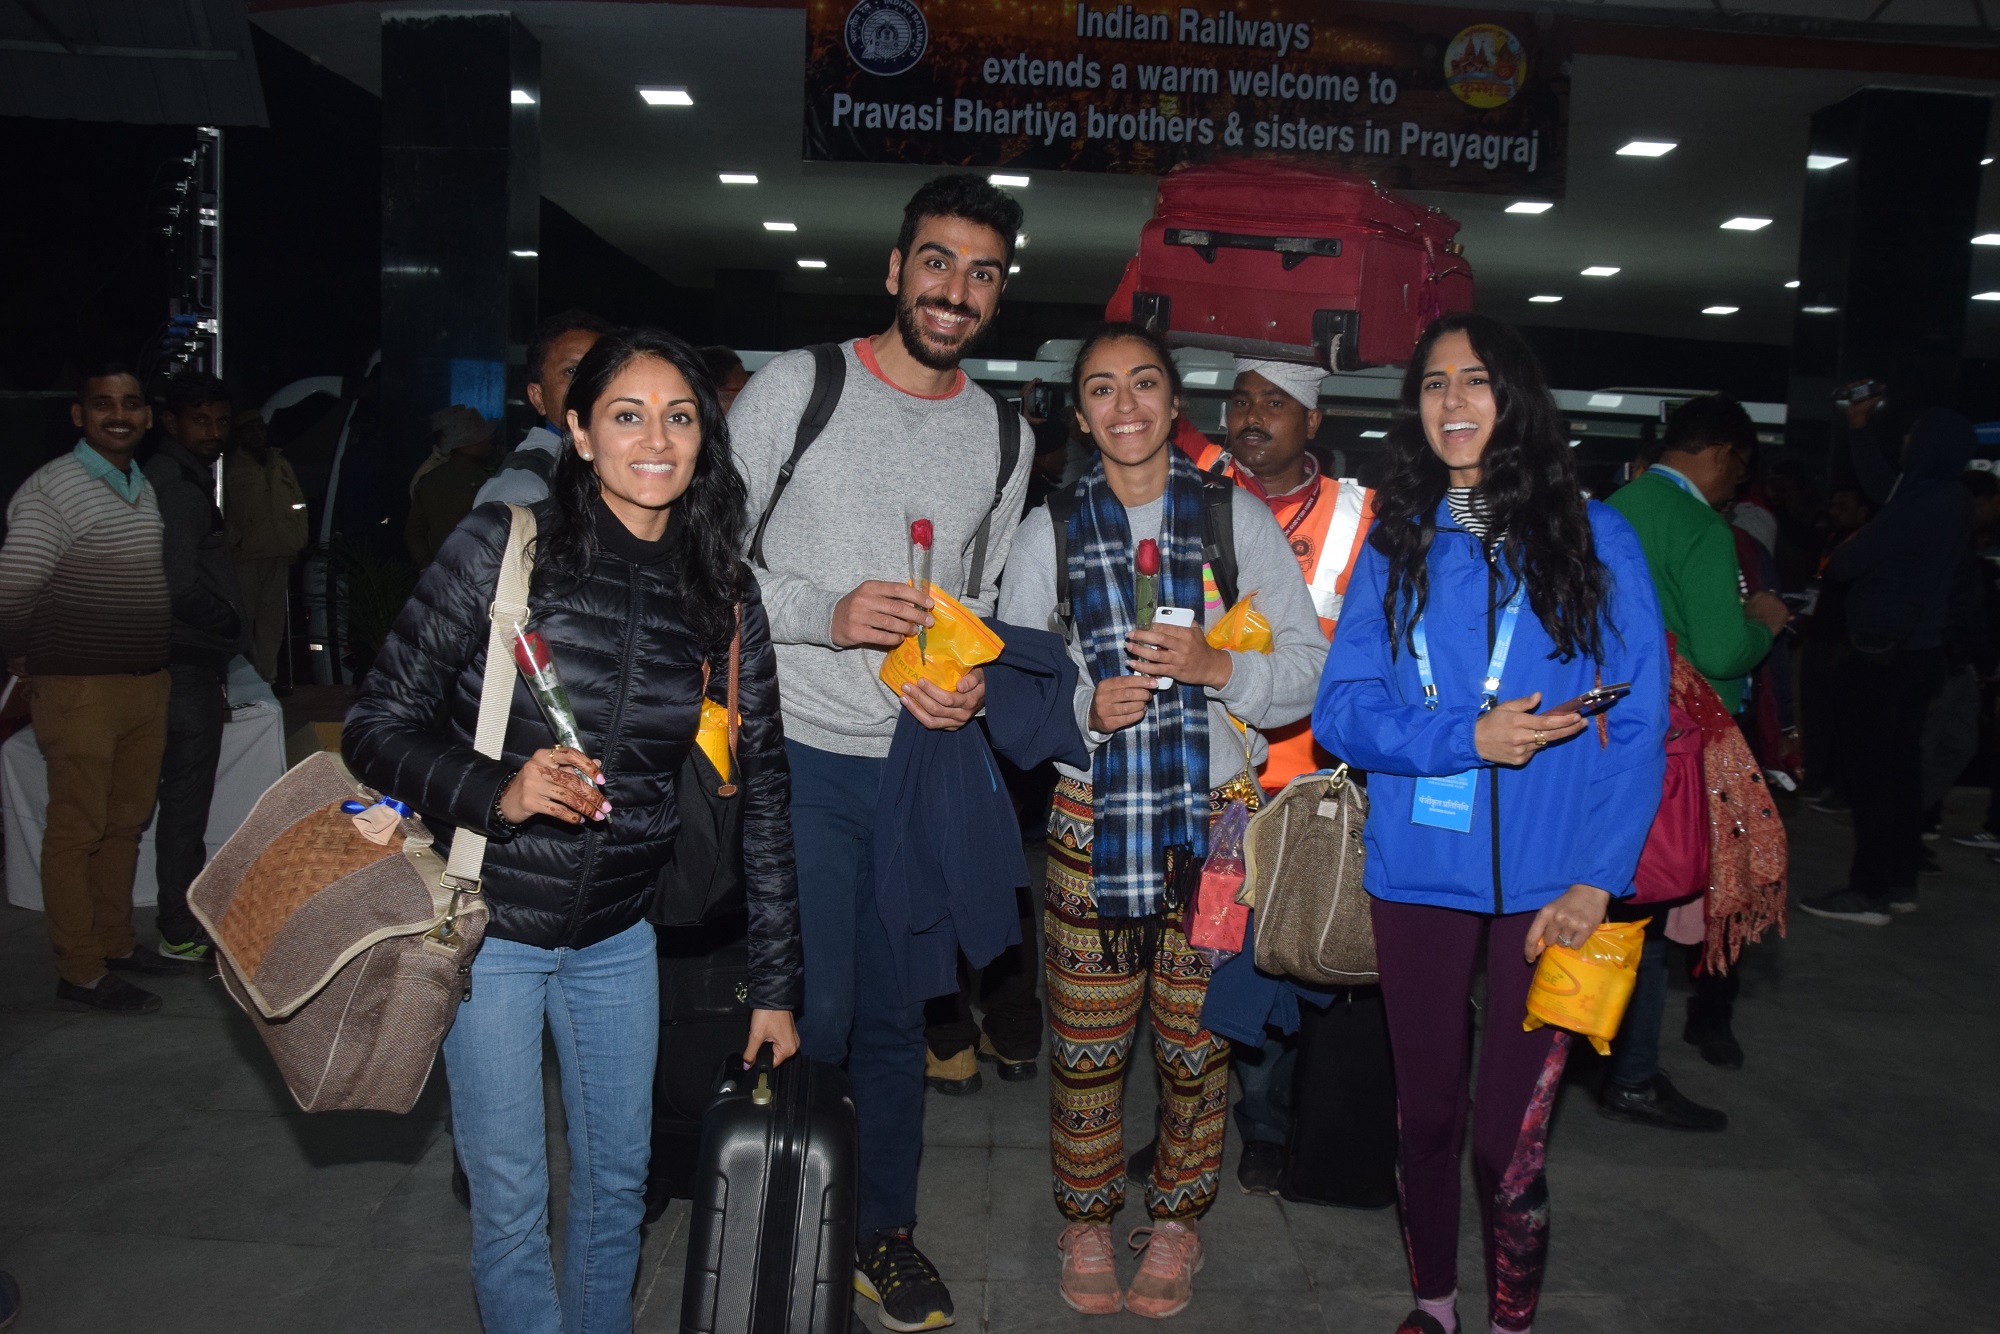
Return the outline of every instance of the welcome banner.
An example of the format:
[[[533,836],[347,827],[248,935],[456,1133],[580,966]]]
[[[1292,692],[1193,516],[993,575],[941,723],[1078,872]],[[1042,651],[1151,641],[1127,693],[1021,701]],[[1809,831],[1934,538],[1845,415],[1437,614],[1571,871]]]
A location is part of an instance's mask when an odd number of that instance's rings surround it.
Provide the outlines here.
[[[807,159],[1159,174],[1182,162],[1231,155],[1269,155],[1346,167],[1392,187],[1560,197],[1565,182],[1570,33],[1561,18],[1502,11],[1262,0],[1233,7],[1091,0],[809,0],[805,153]]]

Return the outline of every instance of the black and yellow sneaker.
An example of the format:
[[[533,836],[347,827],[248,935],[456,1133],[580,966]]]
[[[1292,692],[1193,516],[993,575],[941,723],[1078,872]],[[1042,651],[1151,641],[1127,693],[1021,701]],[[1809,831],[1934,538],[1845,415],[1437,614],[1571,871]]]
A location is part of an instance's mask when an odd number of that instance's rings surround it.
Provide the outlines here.
[[[873,1234],[860,1242],[854,1280],[856,1292],[879,1305],[878,1319],[883,1328],[901,1334],[947,1327],[955,1322],[952,1300],[935,1266],[915,1246],[908,1228]]]

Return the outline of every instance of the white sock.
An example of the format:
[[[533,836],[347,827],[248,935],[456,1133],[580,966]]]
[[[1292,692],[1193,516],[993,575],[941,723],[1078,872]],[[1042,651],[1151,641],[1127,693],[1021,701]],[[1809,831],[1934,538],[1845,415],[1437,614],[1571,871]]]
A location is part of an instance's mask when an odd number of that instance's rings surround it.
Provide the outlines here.
[[[1417,1299],[1418,1308],[1439,1322],[1443,1327],[1447,1334],[1458,1334],[1458,1325],[1455,1310],[1457,1294],[1455,1290],[1444,1297],[1436,1299]]]

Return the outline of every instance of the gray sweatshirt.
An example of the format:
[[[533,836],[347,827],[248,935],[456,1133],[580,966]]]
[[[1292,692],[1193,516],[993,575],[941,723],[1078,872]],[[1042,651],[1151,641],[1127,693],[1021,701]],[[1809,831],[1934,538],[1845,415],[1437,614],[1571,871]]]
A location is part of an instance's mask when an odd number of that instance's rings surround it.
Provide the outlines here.
[[[763,549],[770,568],[756,570],[775,642],[786,737],[840,755],[887,756],[901,703],[877,676],[884,654],[873,648],[837,649],[830,638],[834,604],[865,580],[908,581],[908,524],[927,517],[934,525],[932,581],[984,617],[992,613],[997,577],[1007,560],[1033,460],[1026,445],[994,511],[981,589],[963,594],[974,536],[993,504],[999,463],[998,416],[993,398],[967,379],[945,399],[921,398],[891,385],[862,362],[852,342],[845,347],[846,378],[840,401],[826,427],[803,456],[765,531]],[[809,350],[783,353],[754,375],[733,404],[728,421],[737,463],[749,487],[747,543],[794,442],[812,387],[815,366]]]
[[[1255,606],[1272,625],[1274,644],[1271,654],[1232,652],[1232,674],[1226,686],[1205,688],[1209,706],[1210,787],[1219,787],[1242,771],[1245,759],[1241,735],[1227,717],[1231,714],[1248,724],[1251,766],[1262,763],[1268,748],[1257,729],[1281,726],[1307,716],[1313,705],[1328,647],[1297,561],[1267,505],[1240,488],[1234,488],[1232,518],[1238,570],[1239,597],[1255,593]],[[1006,623],[1062,630],[1051,618],[1055,609],[1055,548],[1049,512],[1044,506],[1023,520],[1003,580],[997,615]],[[1107,737],[1088,728],[1088,715],[1096,684],[1073,631],[1068,648],[1080,671],[1075,703],[1077,725],[1093,752]],[[1126,511],[1134,543],[1159,534],[1163,503],[1159,499]],[[1062,771],[1088,783],[1092,775],[1058,765]],[[1221,611],[1203,617],[1205,627],[1220,619]]]

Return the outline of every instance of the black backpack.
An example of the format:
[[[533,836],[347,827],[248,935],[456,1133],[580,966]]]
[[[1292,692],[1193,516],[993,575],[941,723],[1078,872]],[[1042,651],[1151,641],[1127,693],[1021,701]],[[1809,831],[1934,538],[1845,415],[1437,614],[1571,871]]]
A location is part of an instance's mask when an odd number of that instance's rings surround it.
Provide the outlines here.
[[[1232,493],[1236,486],[1218,468],[1203,474],[1203,556],[1215,578],[1224,607],[1234,606],[1238,595],[1238,573],[1233,538]],[[1054,537],[1056,610],[1066,634],[1074,626],[1067,559],[1067,524],[1080,502],[1080,484],[1051,494],[1047,503]]]
[[[750,550],[751,560],[760,568],[768,568],[761,545],[765,529],[803,454],[825,428],[837,407],[844,388],[847,367],[841,346],[834,344],[814,344],[807,349],[815,360],[815,380],[807,405],[798,425],[792,451],[780,470],[756,526]],[[975,598],[981,587],[992,518],[1001,503],[1006,485],[1019,461],[1021,442],[1019,413],[995,390],[982,384],[981,388],[994,399],[999,421],[1000,461],[993,499],[976,535],[967,579],[961,596]]]

